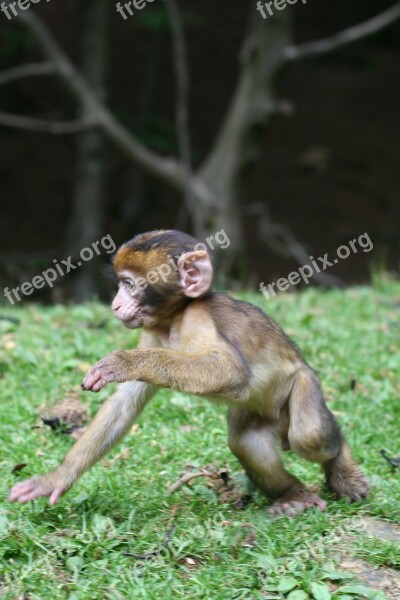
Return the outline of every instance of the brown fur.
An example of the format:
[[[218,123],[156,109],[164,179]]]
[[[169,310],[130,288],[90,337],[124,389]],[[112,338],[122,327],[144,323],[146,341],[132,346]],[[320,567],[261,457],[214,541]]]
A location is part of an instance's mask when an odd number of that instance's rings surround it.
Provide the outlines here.
[[[18,484],[11,493],[11,499],[24,502],[40,495],[50,495],[53,502],[72,485],[74,481],[124,435],[157,387],[165,387],[200,396],[229,406],[229,447],[242,464],[253,483],[270,497],[277,499],[273,514],[290,514],[315,506],[322,510],[325,504],[319,497],[307,491],[298,479],[287,472],[281,462],[277,443],[280,439],[285,449],[289,447],[303,457],[322,465],[330,488],[336,496],[359,500],[367,496],[369,485],[353,459],[335,419],[325,404],[317,376],[306,363],[297,347],[271,318],[253,305],[207,290],[197,298],[187,298],[184,286],[186,268],[198,269],[198,277],[205,277],[212,271],[206,266],[191,266],[190,260],[178,271],[172,270],[166,282],[158,281],[135,297],[152,310],[152,321],[143,334],[138,349],[128,351],[115,351],[101,360],[90,370],[83,383],[83,388],[97,391],[110,382],[128,382],[104,404],[89,429],[68,454],[61,466],[48,475]],[[114,267],[117,273],[129,272],[134,277],[145,277],[147,272],[166,262],[169,255],[175,258],[193,251],[197,240],[179,232],[157,231],[140,235],[121,247],[115,258]]]

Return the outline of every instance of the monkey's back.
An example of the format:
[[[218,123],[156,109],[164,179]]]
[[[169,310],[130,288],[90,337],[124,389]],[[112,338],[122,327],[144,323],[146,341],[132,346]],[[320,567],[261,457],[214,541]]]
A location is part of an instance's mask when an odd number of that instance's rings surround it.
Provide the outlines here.
[[[296,362],[303,359],[299,350],[293,341],[287,336],[279,325],[268,315],[259,308],[247,302],[235,299],[225,294],[219,293],[212,293],[206,298],[199,301],[204,302],[220,336],[244,356],[248,360],[252,361],[260,352],[277,354],[281,357]],[[243,336],[243,331],[246,331],[246,336]]]

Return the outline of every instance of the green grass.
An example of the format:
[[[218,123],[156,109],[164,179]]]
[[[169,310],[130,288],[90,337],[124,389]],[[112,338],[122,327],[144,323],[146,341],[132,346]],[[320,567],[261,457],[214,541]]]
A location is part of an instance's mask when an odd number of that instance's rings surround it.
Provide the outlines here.
[[[239,465],[226,446],[225,410],[180,393],[162,390],[146,409],[139,421],[139,429],[82,478],[57,506],[51,508],[45,498],[23,506],[7,503],[7,490],[19,479],[54,468],[71,445],[70,438],[46,429],[35,429],[39,406],[60,399],[79,387],[85,362],[91,364],[115,348],[132,348],[138,335],[123,328],[111,315],[108,307],[98,304],[47,308],[31,305],[0,310],[0,314],[19,317],[20,325],[0,320],[0,376],[1,396],[0,597],[33,599],[54,598],[84,599],[117,598],[287,598],[291,600],[342,598],[384,598],[383,594],[356,587],[335,561],[337,545],[377,566],[400,567],[399,547],[364,535],[358,519],[364,515],[398,523],[400,516],[400,471],[393,472],[378,452],[383,447],[392,455],[400,454],[400,353],[400,283],[381,278],[373,286],[326,292],[309,289],[298,295],[283,295],[268,301],[255,294],[241,295],[267,310],[295,340],[322,380],[330,408],[336,412],[355,455],[374,484],[370,498],[363,504],[353,505],[332,501],[323,489],[321,494],[330,501],[326,513],[311,511],[301,518],[271,520],[266,511],[268,502],[259,494],[244,512],[222,502],[203,477],[167,498],[166,491],[189,463],[200,466],[212,463],[218,468],[227,465],[244,490],[246,484]],[[176,504],[180,504],[170,549],[159,558],[145,562],[126,556],[125,552],[145,553],[161,547]],[[324,483],[318,467],[287,453],[284,459],[291,471],[308,483]],[[94,413],[109,392],[108,388],[97,395],[80,393]],[[105,318],[109,319],[102,330],[87,327]],[[11,473],[17,463],[28,464],[21,473]]]

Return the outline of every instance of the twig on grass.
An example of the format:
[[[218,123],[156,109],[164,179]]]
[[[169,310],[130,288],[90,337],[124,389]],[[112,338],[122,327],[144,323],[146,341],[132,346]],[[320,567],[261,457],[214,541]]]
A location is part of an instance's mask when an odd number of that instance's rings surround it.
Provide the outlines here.
[[[175,532],[176,528],[176,523],[179,507],[179,505],[175,505],[172,509],[173,514],[171,526],[167,531],[163,541],[159,549],[148,553],[142,554],[137,554],[129,552],[125,552],[125,555],[132,557],[138,560],[150,560],[160,555],[162,551],[167,545],[172,538]]]
[[[206,468],[204,468],[199,471],[193,472],[189,471],[180,476],[178,480],[169,488],[167,492],[167,496],[171,495],[181,487],[186,484],[190,482],[194,479],[200,477],[207,477],[213,479],[222,479],[226,483],[229,477],[228,472],[226,468],[209,470]]]

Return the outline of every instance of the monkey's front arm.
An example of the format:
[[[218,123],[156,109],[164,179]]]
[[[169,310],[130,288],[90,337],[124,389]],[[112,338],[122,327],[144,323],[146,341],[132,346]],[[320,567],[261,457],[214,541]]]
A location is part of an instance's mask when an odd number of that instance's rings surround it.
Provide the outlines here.
[[[36,477],[17,483],[10,492],[9,499],[13,502],[17,501],[23,503],[44,496],[49,496],[51,504],[56,504],[58,500],[73,484],[82,474],[110,450],[125,434],[156,391],[154,387],[141,382],[133,382],[122,385],[102,406],[83,436],[78,440],[58,467],[45,475]]]
[[[248,389],[249,385],[249,374],[244,367],[232,356],[218,352],[185,352],[162,348],[151,348],[146,350],[114,351],[94,365],[87,374],[82,384],[82,388],[89,391],[97,392],[109,383],[136,380],[188,393],[207,396],[226,397],[231,399],[243,397]]]

